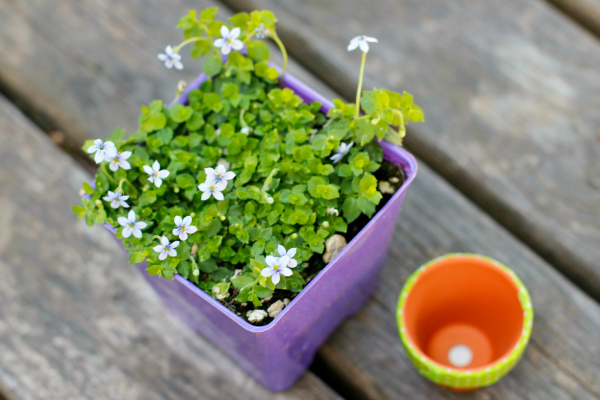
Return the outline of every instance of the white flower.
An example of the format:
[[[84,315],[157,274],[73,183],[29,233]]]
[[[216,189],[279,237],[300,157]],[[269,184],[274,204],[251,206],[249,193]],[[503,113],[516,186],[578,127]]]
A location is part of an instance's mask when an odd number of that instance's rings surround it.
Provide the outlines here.
[[[339,212],[336,208],[330,207],[326,209],[327,214],[332,215],[339,216]]]
[[[155,161],[151,167],[147,165],[143,166],[144,171],[149,175],[148,179],[150,183],[155,183],[156,187],[160,187],[162,183],[162,179],[164,179],[170,175],[170,172],[167,170],[160,170],[160,165],[158,161]]]
[[[133,233],[134,237],[141,238],[142,234],[141,229],[147,228],[147,223],[141,221],[137,222],[136,220],[137,218],[135,213],[132,209],[129,213],[127,218],[123,217],[118,217],[118,223],[124,227],[122,231],[122,236],[127,239]]]
[[[241,129],[241,133],[245,135],[248,135],[250,132],[250,128],[248,127],[244,127]]]
[[[125,152],[120,152],[113,156],[106,156],[105,161],[110,161],[109,167],[111,171],[117,171],[119,167],[125,170],[131,169],[130,163],[126,160],[132,155],[132,151],[123,151]]]
[[[340,161],[349,151],[353,145],[353,142],[350,142],[350,144],[342,143],[340,143],[340,145],[336,150],[336,154],[330,157],[334,164]]]
[[[297,261],[292,258],[296,253],[297,248],[293,248],[286,252],[285,246],[279,245],[278,250],[280,257],[268,256],[266,257],[265,261],[268,266],[261,271],[261,275],[267,277],[272,277],[273,284],[277,285],[280,280],[280,275],[288,277],[292,275],[293,273],[291,269],[297,266]]]
[[[159,54],[158,57],[160,60],[165,62],[165,66],[170,70],[174,65],[176,69],[181,70],[184,68],[181,62],[181,55],[175,52],[170,45],[166,47],[165,52],[167,54]]]
[[[119,208],[121,206],[125,208],[129,208],[129,206],[125,201],[130,197],[126,195],[123,194],[121,190],[117,189],[116,192],[108,191],[108,196],[102,197],[106,201],[111,202],[110,206],[115,209]]]
[[[192,221],[192,217],[188,216],[182,219],[181,215],[174,218],[174,223],[178,227],[172,230],[173,235],[178,236],[180,240],[185,240],[188,238],[188,234],[191,235],[197,231],[197,227],[192,225],[191,226]]]
[[[211,195],[216,199],[220,201],[224,200],[224,196],[221,192],[225,189],[227,185],[227,181],[223,181],[219,183],[212,183],[206,182],[199,185],[198,189],[203,192],[202,197],[201,195],[201,200],[205,200],[209,199]]]
[[[287,266],[290,268],[295,268],[297,265],[297,261],[293,259],[296,253],[297,249],[295,248],[291,248],[290,250],[286,250],[284,246],[283,245],[279,245],[278,247],[278,251],[281,257],[287,256],[289,259],[289,263],[288,261]]]
[[[181,243],[179,241],[175,241],[171,244],[166,236],[162,236],[161,241],[161,245],[158,245],[153,248],[154,250],[159,253],[159,260],[163,260],[167,258],[167,256],[176,257],[178,252],[174,249]]]
[[[98,165],[101,162],[107,157],[115,157],[117,154],[117,150],[113,142],[107,141],[103,143],[101,139],[96,139],[93,145],[88,148],[87,151],[89,153],[95,153],[94,159]]]
[[[260,39],[264,39],[269,33],[269,30],[264,27],[264,23],[260,23],[260,25],[254,29],[254,31],[256,38]]]
[[[363,35],[362,36],[358,36],[354,38],[351,40],[349,45],[348,46],[348,51],[352,51],[359,47],[362,52],[367,53],[368,53],[369,49],[369,45],[368,42],[375,43],[379,42],[376,38],[370,37]]]
[[[222,37],[215,40],[214,45],[215,47],[220,48],[223,55],[226,55],[230,53],[232,49],[235,50],[241,50],[244,45],[242,41],[237,39],[240,36],[241,30],[239,27],[235,27],[230,31],[226,25],[223,25],[220,30]]]
[[[226,170],[225,166],[221,165],[217,165],[216,170],[212,168],[205,168],[206,178],[206,183],[211,184],[220,183],[224,182],[227,186],[227,181],[232,179],[237,175],[233,172]]]

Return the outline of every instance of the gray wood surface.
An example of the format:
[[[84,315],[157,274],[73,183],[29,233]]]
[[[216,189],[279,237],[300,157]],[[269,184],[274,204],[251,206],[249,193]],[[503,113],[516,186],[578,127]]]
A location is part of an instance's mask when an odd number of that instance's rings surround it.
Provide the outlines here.
[[[189,58],[189,48],[182,50],[184,71],[167,70],[157,56],[169,44],[174,46],[182,41],[182,32],[176,29],[177,21],[191,9],[201,10],[208,7],[220,6],[219,18],[226,18],[231,15],[226,6],[213,0],[145,0],[142,6],[138,0],[109,1],[103,0],[82,1],[74,0],[0,0],[0,53],[8,55],[0,58],[0,89],[46,132],[61,132],[73,147],[81,146],[87,138],[107,138],[116,127],[122,127],[131,133],[137,129],[141,105],[156,99],[172,100],[178,80],[190,82],[202,72],[202,63]],[[276,60],[279,56],[277,51],[273,51]]]
[[[366,88],[381,87],[411,92],[425,111],[426,123],[412,125],[406,146],[540,254],[595,297],[600,300],[600,144],[597,138],[600,122],[600,42],[548,4],[540,0],[482,0],[470,1],[370,0],[225,0],[234,9],[268,8],[276,12],[282,37],[294,57],[331,87],[350,99],[354,97],[361,55],[346,50],[349,39],[362,33],[379,38],[379,43],[371,46],[367,61]]]
[[[423,400],[439,399],[516,400],[600,399],[600,308],[596,302],[582,292],[480,210],[421,163],[417,178],[408,192],[394,235],[379,288],[374,297],[355,317],[345,322],[320,349],[320,361],[326,365],[325,371],[352,386],[346,391],[361,399],[400,399]],[[535,316],[532,338],[520,363],[498,384],[475,392],[457,394],[440,388],[420,377],[408,360],[399,339],[395,317],[398,296],[405,281],[416,268],[433,258],[451,252],[473,252],[490,256],[504,263],[515,271],[529,290],[535,312]]]
[[[546,0],[565,13],[575,21],[587,29],[595,35],[600,37],[600,0]]]
[[[8,400],[92,400],[237,399],[339,399],[337,395],[309,371],[289,392],[273,394],[248,377],[233,361],[170,315],[143,278],[128,262],[128,257],[109,233],[99,226],[91,230],[81,221],[77,222],[70,209],[78,200],[77,193],[82,182],[91,178],[71,158],[51,143],[49,139],[2,97],[0,99],[0,392],[7,395]]]

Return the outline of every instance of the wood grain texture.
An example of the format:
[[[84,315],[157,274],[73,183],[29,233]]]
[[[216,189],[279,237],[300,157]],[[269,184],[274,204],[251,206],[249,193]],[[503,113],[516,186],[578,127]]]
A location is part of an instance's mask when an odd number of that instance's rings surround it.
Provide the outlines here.
[[[600,399],[600,308],[597,303],[582,292],[522,244],[421,163],[419,173],[408,193],[394,235],[379,288],[375,295],[355,317],[347,321],[334,333],[320,350],[319,360],[338,381],[344,380],[351,385],[349,392],[361,399],[400,399],[423,400],[440,399],[515,400]],[[497,384],[474,392],[457,394],[441,388],[422,378],[409,362],[399,339],[395,316],[396,306],[401,288],[410,274],[426,261],[450,252],[473,252],[490,256],[512,268],[522,280],[531,294],[535,317],[532,338],[523,358],[513,371]]]
[[[201,62],[190,60],[188,47],[182,51],[184,71],[167,70],[157,56],[168,44],[175,45],[182,41],[182,33],[175,28],[178,20],[190,10],[217,6],[221,8],[219,18],[226,18],[231,14],[224,5],[211,0],[172,0],[167,3],[157,0],[145,0],[143,6],[136,0],[111,1],[107,0],[0,0],[0,52],[11,56],[0,58],[0,87],[26,114],[46,131],[60,131],[76,146],[81,146],[84,140],[91,138],[106,138],[117,126],[132,132],[138,128],[137,119],[141,106],[155,99],[173,100],[177,81],[182,80],[190,82],[202,72]]]
[[[536,0],[477,1],[357,0],[225,0],[233,9],[269,8],[277,14],[282,37],[293,56],[318,77],[348,99],[354,97],[361,55],[346,50],[349,39],[360,34],[376,36],[380,43],[372,45],[367,60],[365,88],[380,87],[410,91],[425,111],[426,123],[412,125],[406,146],[541,255],[596,298],[600,299],[600,143],[600,43],[546,3]]]
[[[583,26],[598,37],[600,37],[600,0],[545,0],[547,1],[555,6],[570,17],[575,21]]]
[[[78,222],[69,208],[78,202],[77,192],[82,182],[91,178],[4,99],[0,97],[0,277],[0,390],[11,400],[52,400],[91,399],[95,400],[232,399],[340,399],[309,371],[288,393],[272,394],[249,377],[230,359],[169,314],[143,278],[129,263],[126,254],[109,233],[100,226],[90,230],[82,221]]]

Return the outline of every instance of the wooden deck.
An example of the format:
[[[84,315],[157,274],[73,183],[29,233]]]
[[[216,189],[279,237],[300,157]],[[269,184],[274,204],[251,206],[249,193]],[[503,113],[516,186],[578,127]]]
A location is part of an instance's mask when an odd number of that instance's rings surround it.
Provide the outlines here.
[[[0,397],[7,400],[90,399],[501,399],[600,399],[600,121],[600,3],[596,0],[478,0],[474,1],[244,0],[175,0],[168,2],[123,0],[119,2],[63,0],[0,0],[0,125]],[[264,389],[212,345],[170,316],[107,232],[77,223],[70,210],[82,182],[90,179],[90,164],[81,164],[77,149],[86,138],[107,137],[115,126],[135,130],[140,105],[156,98],[171,99],[176,81],[197,76],[200,66],[167,74],[155,55],[180,38],[174,24],[186,10],[220,5],[222,16],[254,7],[272,9],[278,17],[281,35],[294,58],[289,70],[329,97],[352,98],[359,64],[359,55],[344,50],[350,37],[365,33],[381,40],[368,54],[366,85],[411,91],[426,112],[426,122],[410,130],[406,147],[420,158],[418,177],[407,196],[377,293],[357,315],[342,324],[320,350],[315,364],[290,391],[275,394]],[[441,389],[420,377],[406,358],[396,331],[395,309],[398,293],[409,274],[428,259],[459,250],[491,255],[514,269],[529,289],[536,314],[531,343],[515,370],[496,385],[464,395]]]

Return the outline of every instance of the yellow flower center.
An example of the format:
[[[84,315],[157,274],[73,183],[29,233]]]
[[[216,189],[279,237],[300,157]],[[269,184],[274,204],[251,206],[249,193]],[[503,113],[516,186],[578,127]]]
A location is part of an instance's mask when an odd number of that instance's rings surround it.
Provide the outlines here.
[[[182,232],[185,232],[187,227],[185,226],[182,227]]]

